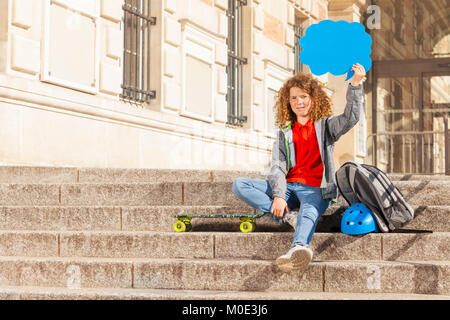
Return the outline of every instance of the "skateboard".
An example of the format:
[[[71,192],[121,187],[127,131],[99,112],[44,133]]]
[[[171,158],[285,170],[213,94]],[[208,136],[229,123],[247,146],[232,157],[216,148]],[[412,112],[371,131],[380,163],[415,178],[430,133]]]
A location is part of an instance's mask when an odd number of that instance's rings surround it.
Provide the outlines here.
[[[256,227],[255,219],[260,217],[264,215],[264,212],[259,212],[255,214],[245,214],[229,213],[199,214],[181,213],[183,214],[173,214],[172,217],[179,219],[174,223],[173,227],[176,232],[187,232],[191,231],[192,227],[191,221],[193,217],[194,218],[239,218],[241,222],[240,227],[240,232],[247,233],[255,231]]]

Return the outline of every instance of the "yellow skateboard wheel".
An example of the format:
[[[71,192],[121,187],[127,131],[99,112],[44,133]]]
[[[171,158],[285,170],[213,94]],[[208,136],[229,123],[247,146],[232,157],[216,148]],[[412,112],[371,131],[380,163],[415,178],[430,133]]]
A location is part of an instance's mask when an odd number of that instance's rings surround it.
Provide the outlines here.
[[[177,232],[185,232],[187,228],[186,227],[185,223],[181,221],[176,221],[173,226],[173,227],[176,233]]]
[[[253,231],[254,229],[252,223],[248,221],[245,221],[240,224],[240,231],[244,233],[248,233]]]

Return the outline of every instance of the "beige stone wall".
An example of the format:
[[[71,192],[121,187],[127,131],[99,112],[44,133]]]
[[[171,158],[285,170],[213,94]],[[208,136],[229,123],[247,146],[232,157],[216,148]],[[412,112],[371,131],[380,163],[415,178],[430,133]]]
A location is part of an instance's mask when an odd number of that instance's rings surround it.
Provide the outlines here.
[[[249,60],[244,69],[244,114],[249,118],[242,128],[231,128],[226,125],[227,115],[227,49],[226,40],[228,31],[227,0],[167,0],[151,1],[151,12],[158,22],[151,28],[151,88],[157,92],[150,104],[134,105],[120,100],[123,66],[123,13],[121,0],[0,0],[0,139],[5,142],[0,145],[0,162],[10,164],[47,165],[94,167],[178,168],[268,170],[274,133],[273,122],[273,103],[277,92],[285,80],[292,75],[295,59],[293,26],[300,21],[307,26],[329,16],[328,1],[295,0],[249,0],[244,10],[244,56]],[[343,111],[344,80],[329,77],[329,85],[336,107],[335,114]],[[356,156],[355,151],[337,147],[336,159]],[[354,145],[357,137],[349,132],[345,145]],[[345,18],[353,19],[351,14]]]

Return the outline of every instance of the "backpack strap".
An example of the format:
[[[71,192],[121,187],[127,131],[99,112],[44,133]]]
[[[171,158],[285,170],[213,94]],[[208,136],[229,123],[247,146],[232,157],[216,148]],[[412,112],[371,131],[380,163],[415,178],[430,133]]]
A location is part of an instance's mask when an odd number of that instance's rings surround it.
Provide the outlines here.
[[[350,166],[348,167],[349,173],[348,180],[352,190],[355,190],[354,186],[355,180],[355,176],[356,170]]]

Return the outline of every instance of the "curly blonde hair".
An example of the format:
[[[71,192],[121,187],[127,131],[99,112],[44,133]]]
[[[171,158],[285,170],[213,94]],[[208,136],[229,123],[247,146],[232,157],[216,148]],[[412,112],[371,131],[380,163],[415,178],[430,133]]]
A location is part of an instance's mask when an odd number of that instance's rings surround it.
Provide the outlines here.
[[[290,106],[290,89],[293,87],[297,87],[303,90],[310,95],[312,105],[310,111],[309,116],[313,122],[332,115],[332,104],[331,100],[323,89],[318,80],[313,78],[311,74],[299,72],[285,82],[282,87],[278,92],[278,98],[274,107],[275,115],[275,123],[279,128],[284,127],[291,123],[293,124],[297,119],[296,115],[292,110]]]

